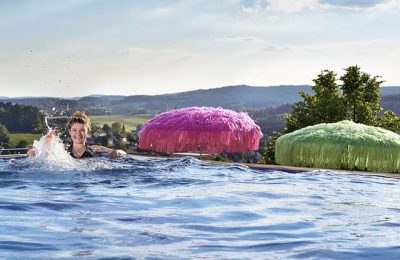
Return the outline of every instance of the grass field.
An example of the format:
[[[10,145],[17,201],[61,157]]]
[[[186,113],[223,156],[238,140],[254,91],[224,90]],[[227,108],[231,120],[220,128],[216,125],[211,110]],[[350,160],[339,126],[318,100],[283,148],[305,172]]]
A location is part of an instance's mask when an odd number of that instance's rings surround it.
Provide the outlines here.
[[[40,134],[21,133],[10,133],[10,142],[9,142],[12,147],[14,147],[17,145],[19,141],[23,140],[27,141],[29,145],[32,145],[34,140],[39,140],[42,135]]]
[[[125,125],[126,132],[127,131],[135,130],[137,125],[145,123],[148,119],[154,116],[155,115],[144,114],[142,115],[122,115],[100,116],[90,116],[92,123],[96,125],[101,127],[106,123],[111,126],[111,124],[115,122],[120,123]]]

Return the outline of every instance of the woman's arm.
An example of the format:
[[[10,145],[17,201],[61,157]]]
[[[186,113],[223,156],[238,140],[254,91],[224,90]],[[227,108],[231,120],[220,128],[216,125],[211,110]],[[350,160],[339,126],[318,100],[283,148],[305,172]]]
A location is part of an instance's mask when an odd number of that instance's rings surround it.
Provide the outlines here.
[[[92,145],[88,147],[95,153],[107,153],[109,154],[109,158],[111,159],[125,155],[126,155],[126,152],[122,150],[117,150],[109,148],[104,146],[96,145]]]

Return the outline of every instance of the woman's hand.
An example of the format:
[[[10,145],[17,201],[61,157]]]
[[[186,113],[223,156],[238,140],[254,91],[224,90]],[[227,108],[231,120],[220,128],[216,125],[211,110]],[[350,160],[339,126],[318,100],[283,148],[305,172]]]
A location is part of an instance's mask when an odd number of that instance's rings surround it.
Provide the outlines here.
[[[37,153],[36,149],[32,148],[33,149],[29,149],[27,152],[27,157],[31,158],[36,156]]]
[[[126,152],[122,150],[112,150],[109,155],[110,160],[111,159],[115,159],[114,158],[122,156],[127,154],[126,153]]]
[[[56,137],[56,133],[55,130],[52,130],[48,132],[45,138],[45,143],[50,143],[52,139]]]

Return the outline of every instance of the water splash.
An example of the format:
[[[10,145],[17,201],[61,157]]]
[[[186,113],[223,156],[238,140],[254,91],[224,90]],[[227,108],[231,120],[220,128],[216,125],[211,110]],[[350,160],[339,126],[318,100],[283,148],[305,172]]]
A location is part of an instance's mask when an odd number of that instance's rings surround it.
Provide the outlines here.
[[[39,141],[35,140],[33,143],[33,147],[36,151],[35,161],[46,164],[48,166],[55,166],[49,168],[55,168],[59,167],[63,169],[68,169],[73,168],[76,164],[75,160],[69,155],[65,149],[64,145],[58,135],[56,135],[54,131],[50,129],[47,135],[41,137]]]
[[[45,123],[47,127],[49,132],[53,130],[52,129],[49,125],[48,122],[48,116],[45,116]]]
[[[73,159],[72,157],[66,160],[60,160],[48,157],[33,157],[35,158],[15,159],[9,160],[7,165],[7,169],[13,172],[30,173],[40,174],[67,173],[88,172],[110,170],[114,172],[117,169],[125,169],[129,167],[123,164],[108,160],[108,158],[100,158],[78,159]]]

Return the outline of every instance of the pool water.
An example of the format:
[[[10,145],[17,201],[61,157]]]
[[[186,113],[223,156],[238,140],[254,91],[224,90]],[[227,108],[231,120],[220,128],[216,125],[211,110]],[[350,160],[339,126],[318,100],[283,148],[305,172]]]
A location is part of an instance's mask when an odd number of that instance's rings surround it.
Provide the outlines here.
[[[255,170],[236,164],[206,163],[190,157],[176,158],[148,158],[128,156],[111,161],[101,158],[76,161],[76,165],[66,165],[60,162],[26,159],[0,159],[0,258],[37,259],[59,258],[116,259],[144,258],[153,259],[283,259],[355,259],[362,258],[379,259],[400,257],[400,182],[396,179],[375,176],[351,175],[326,170],[293,173],[270,170]]]

